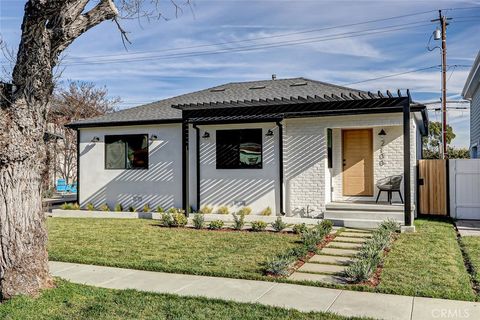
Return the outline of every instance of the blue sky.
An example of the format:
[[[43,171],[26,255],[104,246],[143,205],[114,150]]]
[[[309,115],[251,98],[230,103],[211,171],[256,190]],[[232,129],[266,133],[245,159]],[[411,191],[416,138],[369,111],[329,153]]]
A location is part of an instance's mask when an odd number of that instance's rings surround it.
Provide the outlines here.
[[[369,1],[241,0],[194,0],[192,10],[186,8],[177,19],[169,0],[161,2],[164,15],[172,19],[145,21],[121,21],[132,42],[126,51],[114,23],[106,22],[79,38],[66,52],[61,79],[89,81],[101,86],[105,85],[112,96],[119,96],[123,101],[121,109],[228,82],[267,79],[274,73],[280,78],[300,76],[338,84],[346,84],[441,64],[439,49],[430,52],[425,47],[436,25],[429,21],[437,17],[438,12],[419,13],[442,8],[478,8],[447,10],[446,15],[454,18],[448,28],[448,65],[471,65],[480,47],[480,0],[464,1]],[[440,70],[433,68],[424,71],[349,85],[355,88],[374,91],[385,90],[410,89],[415,100],[422,101],[438,100],[440,95]],[[0,0],[0,35],[11,48],[18,45],[24,0]],[[457,133],[453,145],[468,146],[469,110],[452,110],[448,114],[449,122]],[[459,99],[469,68],[463,67],[450,67],[448,75],[448,99]],[[345,27],[326,28],[410,14],[415,15],[384,21]],[[245,51],[231,50],[238,47],[272,44],[276,47]],[[429,118],[440,120],[440,114],[432,111]],[[164,57],[185,52],[187,56]],[[342,37],[327,42],[326,37]],[[231,52],[211,54],[226,49]],[[204,46],[226,42],[231,43],[212,46]],[[208,51],[208,54],[189,54]],[[366,30],[372,34],[360,35]],[[431,47],[439,44],[432,40]]]

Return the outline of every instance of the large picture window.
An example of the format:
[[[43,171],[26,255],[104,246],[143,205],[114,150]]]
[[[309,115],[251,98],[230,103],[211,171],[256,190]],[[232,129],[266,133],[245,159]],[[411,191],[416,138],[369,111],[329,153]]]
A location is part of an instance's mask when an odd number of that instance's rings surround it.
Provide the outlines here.
[[[148,169],[148,134],[135,134],[133,135],[109,135],[105,136],[105,169]]]
[[[238,130],[216,130],[216,169],[235,169],[262,168],[262,129],[242,129]]]

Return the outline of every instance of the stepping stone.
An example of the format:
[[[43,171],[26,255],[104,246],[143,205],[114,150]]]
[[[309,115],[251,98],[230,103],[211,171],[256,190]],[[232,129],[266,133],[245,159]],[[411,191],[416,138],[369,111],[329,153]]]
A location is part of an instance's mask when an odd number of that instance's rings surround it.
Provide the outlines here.
[[[339,242],[348,242],[359,243],[363,243],[367,240],[364,238],[360,238],[348,237],[344,237],[340,235],[340,236],[335,237],[334,241]]]
[[[371,230],[359,229],[347,228],[343,231],[347,232],[362,233],[371,233]]]
[[[342,232],[340,235],[344,237],[348,237],[363,238],[370,238],[371,236],[371,234],[365,233],[360,233],[346,232]]]
[[[311,259],[310,257],[309,263],[322,263],[326,264],[343,265],[348,265],[352,260],[351,258],[338,256],[320,255],[314,255]]]
[[[361,243],[355,243],[341,242],[333,241],[329,243],[328,243],[326,247],[331,248],[340,248],[353,249],[357,249],[361,248],[363,244]]]
[[[319,252],[322,254],[338,256],[342,256],[351,257],[355,256],[358,252],[358,250],[345,249],[329,248],[324,248]]]
[[[290,280],[303,281],[305,281],[320,282],[332,284],[345,284],[346,280],[342,277],[331,275],[312,274],[308,273],[295,272],[287,278]]]
[[[305,263],[305,264],[301,266],[298,270],[298,272],[312,273],[333,274],[340,274],[344,271],[346,267],[344,266],[332,265],[327,264],[309,263]]]

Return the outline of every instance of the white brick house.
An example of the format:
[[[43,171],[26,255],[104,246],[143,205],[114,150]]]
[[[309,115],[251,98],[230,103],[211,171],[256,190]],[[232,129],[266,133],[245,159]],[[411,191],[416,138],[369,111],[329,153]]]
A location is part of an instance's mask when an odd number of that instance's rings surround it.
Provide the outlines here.
[[[258,214],[269,206],[276,215],[311,217],[327,216],[340,224],[352,220],[364,218],[376,210],[369,205],[375,203],[377,192],[375,184],[379,179],[394,175],[403,175],[401,192],[406,202],[405,214],[409,216],[415,207],[416,160],[421,156],[421,136],[427,133],[428,123],[425,106],[412,103],[409,94],[371,93],[301,78],[235,83],[223,85],[96,118],[79,121],[69,125],[78,130],[79,149],[79,202],[83,206],[89,203],[140,207],[148,203],[150,207],[178,207],[198,209],[206,205],[215,210],[221,206],[229,206],[232,212],[244,206],[252,207],[252,214]],[[396,208],[395,218],[406,222],[398,193],[393,198],[394,206],[385,206],[387,193],[382,193],[379,202],[384,204],[381,210],[391,212],[390,208]],[[347,218],[342,205],[354,204]],[[411,139],[405,141],[405,131]],[[409,179],[410,187],[404,188]]]

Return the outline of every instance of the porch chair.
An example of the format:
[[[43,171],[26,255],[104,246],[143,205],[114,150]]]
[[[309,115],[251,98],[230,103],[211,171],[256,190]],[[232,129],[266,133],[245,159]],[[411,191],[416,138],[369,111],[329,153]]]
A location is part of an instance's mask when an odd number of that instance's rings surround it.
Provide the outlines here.
[[[376,185],[379,190],[378,193],[376,200],[376,203],[378,203],[379,198],[382,191],[383,191],[387,192],[389,205],[390,204],[392,204],[392,193],[394,192],[398,192],[400,197],[402,204],[404,203],[400,189],[401,183],[403,177],[400,175],[394,175],[378,180],[376,184]]]

